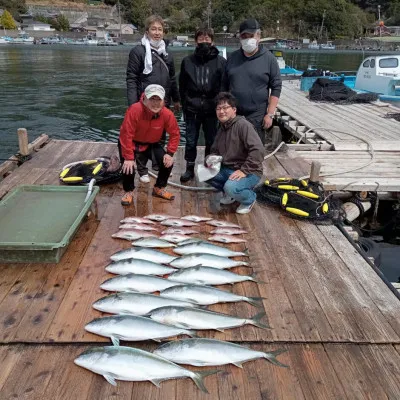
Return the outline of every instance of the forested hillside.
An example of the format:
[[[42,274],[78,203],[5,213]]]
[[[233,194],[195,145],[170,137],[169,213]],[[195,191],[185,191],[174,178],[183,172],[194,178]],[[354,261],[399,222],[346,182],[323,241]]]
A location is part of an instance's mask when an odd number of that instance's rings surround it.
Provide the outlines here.
[[[371,28],[378,19],[378,4],[380,8],[381,18],[386,25],[400,25],[400,0],[230,0],[120,0],[121,12],[126,20],[142,28],[145,17],[155,12],[166,18],[171,30],[175,32],[192,32],[198,25],[210,23],[217,31],[222,31],[222,26],[228,26],[228,32],[235,32],[241,20],[247,17],[256,17],[263,26],[263,36],[298,36],[339,38],[343,37],[356,38],[364,35],[367,28]],[[25,0],[0,0],[0,8],[10,10],[14,15],[25,8]],[[67,3],[86,3],[82,0],[62,0],[63,5]],[[118,0],[103,0],[107,5],[115,5]],[[57,4],[57,0],[46,0],[51,4]],[[29,4],[39,0],[27,0]],[[320,30],[323,21],[323,31]]]

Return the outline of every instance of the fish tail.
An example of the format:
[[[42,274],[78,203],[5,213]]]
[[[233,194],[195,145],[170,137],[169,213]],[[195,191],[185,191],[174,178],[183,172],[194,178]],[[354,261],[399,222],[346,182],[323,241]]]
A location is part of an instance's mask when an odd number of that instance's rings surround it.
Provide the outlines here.
[[[247,248],[245,248],[243,252],[244,254],[244,256],[249,257],[249,249]]]
[[[220,372],[220,370],[207,370],[205,371],[201,371],[193,372],[193,374],[191,378],[199,389],[205,393],[209,393],[204,383],[204,378],[210,375]]]
[[[199,338],[198,333],[197,335],[196,331],[188,330],[184,333],[187,335],[193,338]]]
[[[266,329],[270,329],[268,322],[266,324],[261,322],[261,318],[262,319],[267,316],[265,312],[260,312],[254,316],[249,320],[248,321],[250,324],[260,328]]]
[[[257,278],[257,272],[254,272],[250,275],[251,277],[250,281],[251,280],[257,283],[261,284],[265,284],[267,282],[262,281]]]
[[[238,265],[236,266],[249,266],[249,263],[248,262],[240,261]]]
[[[266,298],[260,297],[246,297],[246,301],[250,304],[257,307],[263,307],[263,305],[262,300]]]
[[[280,349],[273,351],[264,353],[264,358],[266,359],[273,364],[281,367],[288,368],[290,367],[284,364],[283,364],[276,359],[277,356],[287,351],[286,349]]]

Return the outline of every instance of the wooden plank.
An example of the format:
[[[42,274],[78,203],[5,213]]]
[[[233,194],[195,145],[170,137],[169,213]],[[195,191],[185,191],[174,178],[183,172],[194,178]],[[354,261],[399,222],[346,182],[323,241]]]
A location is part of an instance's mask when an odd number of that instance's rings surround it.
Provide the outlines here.
[[[348,241],[343,240],[342,234],[335,228],[331,226],[324,226],[322,225],[317,227],[321,233],[332,246],[351,272],[354,277],[364,289],[389,323],[397,335],[400,336],[400,310],[398,300],[394,295],[387,287],[381,279],[379,279],[374,271],[364,260],[361,256],[352,246]]]
[[[27,264],[0,264],[0,274],[1,278],[0,283],[0,304],[8,294],[14,285],[21,282],[17,282],[20,278],[26,268]]]
[[[375,373],[374,382],[379,382],[384,389],[389,399],[396,399],[400,398],[400,356],[394,348],[394,347],[390,345],[384,346],[362,346],[361,349],[364,356],[368,359],[369,365],[373,368]]]
[[[41,399],[52,377],[52,374],[56,365],[59,360],[55,357],[52,357],[53,352],[51,348],[47,348],[43,346],[39,346],[32,351],[26,351],[20,356],[13,369],[13,373],[9,375],[2,388],[1,393],[1,398],[8,399],[14,398],[19,399]]]
[[[79,346],[64,345],[62,346],[54,346],[50,347],[49,357],[57,359],[57,363],[53,369],[52,378],[48,384],[44,393],[41,399],[67,400],[96,399],[88,396],[92,381],[95,379],[96,375],[88,370],[75,365],[73,361],[76,357],[89,347]],[[38,351],[39,346],[33,346],[31,351]],[[99,376],[98,377],[103,380],[105,379]],[[126,399],[130,399],[129,395]],[[110,387],[114,388],[113,386],[109,385]]]
[[[267,352],[280,349],[287,349],[287,352],[278,356],[279,361],[290,367],[288,368],[276,367],[264,359],[260,359],[253,362],[244,363],[244,367],[247,375],[249,370],[254,372],[258,378],[262,399],[294,399],[299,400],[306,399],[300,383],[297,365],[292,364],[291,353],[299,348],[299,345],[275,345],[255,344],[257,345],[248,346],[255,350]],[[248,398],[246,395],[244,398]]]
[[[113,196],[109,201],[108,206],[88,249],[71,284],[49,329],[46,334],[47,338],[57,341],[103,341],[108,339],[102,338],[84,331],[84,325],[101,314],[90,306],[97,299],[102,297],[106,294],[100,290],[99,285],[106,279],[112,276],[103,269],[109,262],[109,257],[115,252],[129,246],[130,242],[126,241],[122,242],[111,238],[111,233],[117,231],[119,225],[119,221],[123,218],[124,211],[121,205],[119,196]],[[74,320],[68,317],[73,314]]]
[[[43,268],[40,264],[28,264],[23,273],[17,281],[15,281],[7,296],[4,299],[0,305],[0,323],[3,328],[0,332],[0,341],[11,341],[15,336],[16,330],[21,321],[24,317],[31,303],[32,299],[40,293],[45,280],[50,273],[50,269]]]
[[[399,140],[388,141],[370,141],[371,144],[374,151],[387,152],[400,151],[400,137]],[[367,151],[370,147],[364,142],[338,142],[333,145],[335,151]]]
[[[297,376],[306,399],[314,399],[316,400],[335,399],[333,400],[351,398],[346,396],[345,391],[322,345],[317,344],[313,345],[302,345],[295,348],[290,347],[290,361],[289,365],[293,365],[296,370]]]
[[[47,170],[44,168],[32,168],[34,169],[26,168],[22,169],[24,165],[15,170],[13,173],[8,176],[2,181],[0,183],[0,200],[10,191],[16,186],[23,184],[28,185],[26,184],[31,184],[37,180],[41,176],[47,173]]]
[[[372,181],[367,179],[357,178],[356,179],[348,178],[326,177],[328,178],[322,178],[321,181],[323,183],[325,190],[332,190],[361,191],[377,191],[400,192],[400,180],[395,178],[391,179],[382,179],[378,181]]]
[[[2,393],[2,389],[9,376],[13,373],[13,369],[18,362],[22,354],[22,346],[0,346],[0,363],[1,367],[0,382],[0,393]]]
[[[73,279],[80,263],[93,237],[98,225],[98,221],[93,217],[83,223],[59,264],[42,266],[50,271],[42,287],[40,292],[33,297],[29,306],[17,329],[13,340],[24,342],[34,342],[46,340],[46,333],[50,325],[58,310],[59,306]]]
[[[331,304],[329,319],[340,339],[344,341],[390,342],[400,340],[399,336],[395,333],[390,325],[359,282],[355,280],[353,275],[335,251],[334,243],[327,243],[321,239],[321,233],[317,226],[297,220],[296,224],[302,233],[303,240],[312,247],[312,253],[308,253],[309,260],[313,262],[318,273],[325,278],[323,284],[328,289],[330,298],[327,307]],[[365,263],[360,263],[357,268],[366,268]],[[379,279],[376,275],[375,280]]]
[[[378,365],[372,364],[370,359],[363,354],[362,350],[365,346],[352,345],[324,344],[324,347],[330,361],[347,394],[348,398],[353,399],[383,399],[387,398],[385,387],[387,378],[383,381],[377,379],[376,369],[378,369]]]

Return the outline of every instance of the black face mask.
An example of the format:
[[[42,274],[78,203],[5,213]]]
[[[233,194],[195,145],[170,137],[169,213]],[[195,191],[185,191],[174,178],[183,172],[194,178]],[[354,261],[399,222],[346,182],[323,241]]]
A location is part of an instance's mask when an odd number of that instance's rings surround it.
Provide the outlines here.
[[[197,44],[196,52],[201,56],[205,56],[209,54],[211,46],[211,43],[203,42]]]

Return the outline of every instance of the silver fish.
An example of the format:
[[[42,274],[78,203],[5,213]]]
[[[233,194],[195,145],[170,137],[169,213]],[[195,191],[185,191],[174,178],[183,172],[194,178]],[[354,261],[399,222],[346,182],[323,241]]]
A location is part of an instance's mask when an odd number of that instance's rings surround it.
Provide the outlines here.
[[[210,305],[220,303],[245,301],[257,307],[262,307],[262,297],[248,297],[235,294],[230,292],[217,289],[213,287],[189,284],[185,285],[179,285],[168,288],[160,292],[161,296],[190,302],[201,305]]]
[[[172,282],[166,279],[161,278],[147,275],[135,274],[127,274],[111,278],[103,282],[100,286],[100,288],[107,291],[120,292],[128,292],[151,293],[163,290],[173,286],[179,285],[179,282]]]
[[[199,233],[199,232],[190,228],[180,227],[175,227],[177,228],[172,227],[171,228],[167,228],[167,229],[161,232],[161,234],[165,235],[168,234],[178,234],[187,235]]]
[[[148,219],[154,221],[160,222],[166,220],[166,219],[177,218],[177,217],[165,214],[151,214],[146,216],[143,218]]]
[[[222,269],[218,269],[210,267],[205,267],[199,266],[184,269],[180,269],[168,276],[168,280],[179,282],[202,285],[217,285],[230,284],[247,281],[259,282],[251,276],[242,275],[236,274],[226,270]]]
[[[119,229],[133,229],[147,231],[157,231],[157,229],[151,226],[145,225],[146,224],[131,223],[127,223],[119,226]]]
[[[188,239],[188,237],[186,235],[175,233],[171,234],[166,234],[161,236],[160,239],[162,239],[172,243],[180,243],[184,241],[186,242]]]
[[[170,263],[170,265],[176,268],[188,268],[198,266],[206,266],[215,268],[220,269],[226,269],[241,266],[248,266],[249,264],[243,261],[236,261],[226,257],[217,256],[212,254],[205,254],[200,253],[198,254],[191,254],[187,255],[177,258]]]
[[[205,253],[217,255],[224,257],[244,256],[248,256],[247,252],[236,252],[228,249],[224,247],[215,245],[210,243],[203,242],[194,243],[184,244],[177,247],[173,251],[176,253],[181,255],[194,254]]]
[[[105,267],[106,271],[113,274],[124,275],[132,273],[136,274],[149,275],[166,275],[176,271],[174,268],[167,266],[155,263],[150,261],[138,259],[126,259],[111,263]]]
[[[241,318],[232,316],[225,314],[199,309],[189,308],[177,306],[166,306],[153,310],[150,314],[150,318],[162,323],[169,324],[178,327],[182,327],[186,329],[207,330],[211,329],[223,332],[224,329],[228,329],[243,326],[247,324],[262,328],[270,328],[269,326],[259,321],[266,315],[263,311],[251,318]]]
[[[224,227],[220,227],[215,229],[210,232],[212,234],[233,235],[243,234],[247,234],[248,232],[245,230],[237,228]]]
[[[100,311],[112,314],[125,314],[142,316],[146,315],[156,308],[175,305],[177,306],[190,307],[197,307],[199,306],[192,303],[175,300],[149,294],[129,292],[131,293],[119,293],[110,295],[102,298],[93,303],[93,308]]]
[[[74,361],[75,364],[101,375],[111,384],[116,386],[116,380],[129,381],[149,381],[159,387],[161,382],[168,379],[187,378],[192,379],[199,389],[206,393],[208,393],[203,381],[203,378],[219,371],[208,371],[194,372],[179,366],[163,358],[148,352],[139,349],[121,346],[107,346],[90,348],[78,356]]]
[[[165,338],[181,335],[196,336],[192,331],[159,323],[149,318],[139,316],[125,315],[113,315],[95,319],[88,323],[85,327],[86,331],[102,336],[109,337],[115,346],[119,346],[120,340],[131,341],[136,341],[153,340],[158,341]]]
[[[218,220],[214,219],[210,221],[205,222],[209,225],[217,227],[223,227],[227,228],[228,227],[242,229],[240,225],[232,223],[228,221],[222,220]]]
[[[222,243],[228,243],[226,244],[233,243],[243,243],[248,242],[244,239],[240,238],[229,235],[227,235],[218,234],[207,238],[210,241],[214,241]]]
[[[162,252],[151,249],[140,247],[133,247],[131,248],[122,250],[115,253],[109,258],[113,261],[117,261],[125,259],[140,259],[150,261],[155,263],[168,264],[173,261],[176,257],[166,254]]]
[[[150,238],[142,238],[137,240],[132,243],[132,245],[141,247],[154,248],[166,248],[175,247],[176,245],[171,243],[168,241],[161,238],[154,238],[148,237]]]
[[[182,227],[186,227],[197,226],[198,224],[194,222],[189,221],[176,218],[170,218],[172,219],[168,219],[161,222],[161,225],[167,226]]]
[[[125,230],[121,230],[116,233],[111,235],[113,238],[117,238],[121,239],[130,240],[130,241],[148,237],[156,237],[157,233],[149,232],[141,230],[127,230],[123,229]]]
[[[123,224],[126,223],[131,223],[148,224],[155,224],[154,222],[148,219],[140,217],[127,217],[125,218],[119,222]]]
[[[281,363],[275,357],[287,350],[283,349],[270,352],[266,352],[256,351],[246,347],[229,342],[212,339],[183,339],[185,340],[172,341],[164,344],[153,351],[153,354],[163,357],[173,362],[180,364],[186,364],[196,366],[215,366],[233,364],[242,369],[242,363],[260,358],[264,358],[273,364],[278,366],[287,368],[288,366]]]
[[[212,218],[199,216],[195,215],[188,215],[181,218],[182,219],[194,222],[202,222],[212,220]]]
[[[184,245],[192,243],[205,242],[207,242],[203,239],[202,239],[194,237],[190,237],[185,240],[179,243],[179,245]]]

